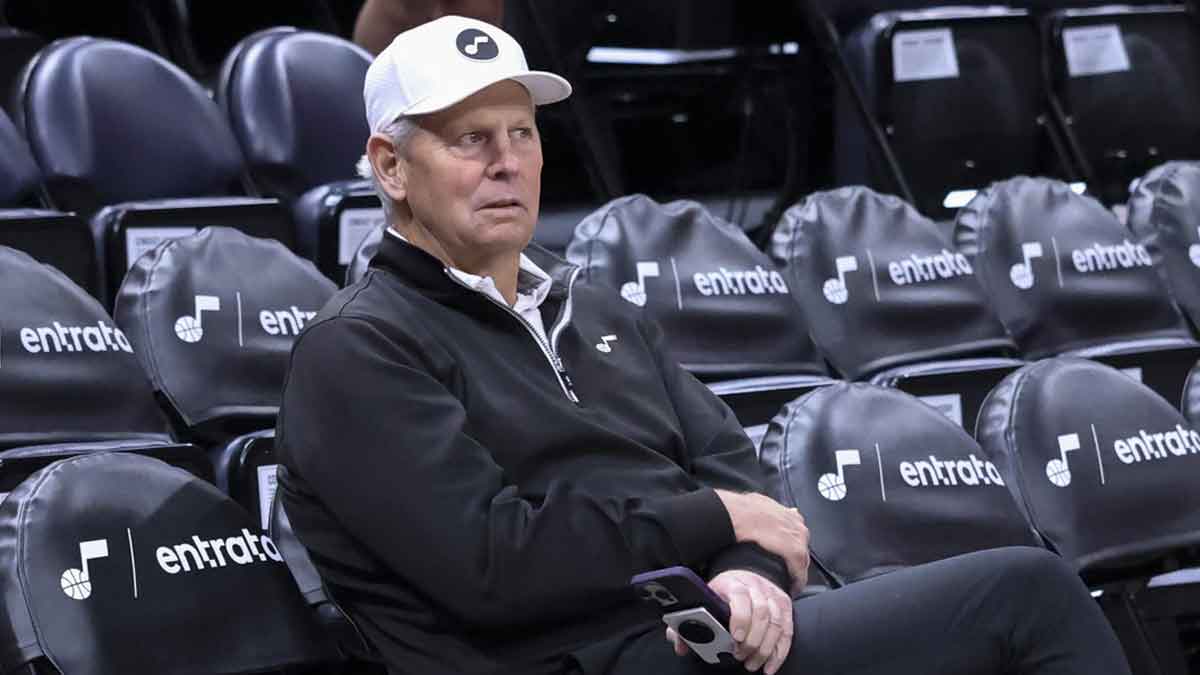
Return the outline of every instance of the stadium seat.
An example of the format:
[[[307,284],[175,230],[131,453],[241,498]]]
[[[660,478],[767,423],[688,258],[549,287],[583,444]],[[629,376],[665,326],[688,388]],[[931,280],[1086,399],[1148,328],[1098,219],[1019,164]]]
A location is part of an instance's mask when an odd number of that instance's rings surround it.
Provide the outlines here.
[[[1024,173],[1070,176],[1071,171],[1062,153],[1055,149],[1055,131],[1044,112],[1038,31],[1027,11],[1019,9],[954,7],[878,13],[848,37],[844,50],[852,72],[861,86],[873,118],[883,128],[921,212],[938,220],[949,220],[975,191],[997,180]],[[836,142],[834,156],[837,184],[864,184],[887,192],[897,190],[880,157],[869,143],[866,124],[844,86],[836,96]]]
[[[1132,661],[1148,651],[1158,662],[1183,660],[1169,638],[1149,649],[1137,635],[1163,630],[1174,639],[1176,618],[1163,610],[1162,594],[1170,593],[1175,607],[1186,606],[1193,616],[1200,607],[1200,591],[1196,571],[1180,575],[1178,567],[1196,564],[1195,548],[1200,542],[1200,491],[1196,491],[1194,477],[1200,462],[1200,435],[1169,401],[1110,367],[1086,359],[1054,358],[1026,366],[1005,379],[985,401],[976,433],[980,445],[997,467],[1017,502],[1047,544],[1075,566],[1093,589],[1111,618],[1135,618],[1143,625],[1133,636],[1121,635]],[[1161,672],[1186,672],[1175,667]]]
[[[787,211],[773,234],[770,253],[788,279],[818,349],[845,378],[898,387],[940,409],[961,426],[972,428],[980,404],[993,386],[1023,363],[1013,358],[1017,348],[990,307],[969,260],[955,249],[946,231],[898,198],[858,186],[813,194]]]
[[[187,74],[158,56],[133,45],[85,37],[60,40],[43,49],[26,70],[14,107],[14,122],[23,130],[42,172],[48,206],[89,217],[100,249],[97,254],[105,267],[106,299],[134,259],[164,238],[186,234],[206,225],[233,225],[255,235],[277,238],[290,247],[294,244],[294,231],[287,214],[276,201],[236,198],[244,166],[238,146],[219,109]]]
[[[223,491],[245,498],[244,505],[260,514],[257,484],[260,446],[242,435],[274,427],[291,347],[300,331],[337,289],[308,262],[297,257],[277,242],[250,237],[234,229],[215,227],[165,243],[135,263],[120,288],[114,316],[127,335],[166,408],[177,436],[212,448],[217,484]]]
[[[1080,157],[1078,162],[1090,187],[1108,204],[1124,204],[1133,180],[1164,160],[1200,157],[1200,94],[1195,83],[1200,82],[1200,33],[1194,17],[1184,4],[1141,6],[1111,5],[1097,8],[1065,9],[1051,13],[1044,22],[1048,88],[1068,122],[1064,127]]]
[[[0,502],[10,492],[35,473],[60,460],[83,455],[118,452],[134,454],[153,458],[177,467],[208,483],[212,483],[214,476],[210,461],[202,449],[191,444],[149,439],[135,439],[131,433],[131,439],[85,442],[53,443],[0,450]]]
[[[314,667],[337,660],[337,652],[313,620],[270,538],[251,532],[252,523],[243,510],[209,484],[163,462],[127,453],[102,453],[61,460],[34,474],[0,502],[0,592],[5,620],[0,623],[0,669],[7,673],[82,675],[108,673],[253,673],[302,666]]]
[[[1097,200],[1076,194],[1067,184],[1049,179],[1018,177],[987,187],[957,214],[954,238],[959,251],[969,256],[993,308],[1026,357],[1031,360],[1060,355],[1094,358],[1127,371],[1169,400],[1180,402],[1184,380],[1200,353],[1145,247],[1130,240],[1133,236]]]
[[[800,509],[812,530],[811,555],[837,587],[902,568],[977,550],[1014,545],[1042,546],[1005,487],[999,472],[966,431],[915,398],[897,390],[864,383],[838,383],[812,391],[785,406],[771,424],[762,445],[760,460],[767,477],[767,493],[784,505]]]
[[[1173,161],[1154,168],[1139,180],[1128,204],[1127,225],[1148,251],[1166,285],[1194,328],[1200,325],[1200,201],[1200,164],[1193,162]]]
[[[770,258],[756,248],[740,228],[716,217],[697,202],[679,201],[663,204],[641,194],[616,199],[583,220],[577,227],[566,258],[581,269],[579,283],[603,285],[656,320],[665,333],[672,356],[726,400],[746,427],[768,422],[782,404],[809,389],[829,382],[787,283]]]

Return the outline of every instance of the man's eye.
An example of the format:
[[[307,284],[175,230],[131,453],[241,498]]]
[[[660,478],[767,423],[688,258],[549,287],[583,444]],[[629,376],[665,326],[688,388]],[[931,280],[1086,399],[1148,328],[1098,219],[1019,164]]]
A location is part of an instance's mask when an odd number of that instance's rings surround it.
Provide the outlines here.
[[[461,136],[461,143],[465,145],[476,145],[484,143],[487,140],[483,133],[476,132],[470,132]]]
[[[514,130],[514,134],[519,138],[524,139],[529,139],[534,136],[534,132],[532,128],[526,127],[522,127]]]

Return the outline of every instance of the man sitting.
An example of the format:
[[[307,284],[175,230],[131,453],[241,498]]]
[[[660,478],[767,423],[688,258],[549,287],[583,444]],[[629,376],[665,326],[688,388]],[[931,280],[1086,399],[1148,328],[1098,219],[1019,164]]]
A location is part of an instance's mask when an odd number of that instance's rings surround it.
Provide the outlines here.
[[[555,74],[528,71],[520,45],[494,26],[461,17],[445,17],[403,33],[373,62],[364,85],[370,137],[366,160],[391,224],[366,277],[330,301],[296,343],[279,421],[280,493],[289,518],[329,588],[394,673],[696,673],[705,666],[661,643],[658,625],[628,587],[633,574],[681,564],[699,571],[732,608],[730,627],[745,669],[797,673],[1127,673],[1128,669],[1113,634],[1077,576],[1045,550],[1013,549],[978,553],[891,574],[797,601],[789,596],[806,584],[808,534],[801,514],[757,493],[762,481],[754,449],[727,407],[669,358],[658,327],[613,291],[575,284],[577,269],[529,243],[538,216],[542,154],[534,107],[567,98],[571,86]]]

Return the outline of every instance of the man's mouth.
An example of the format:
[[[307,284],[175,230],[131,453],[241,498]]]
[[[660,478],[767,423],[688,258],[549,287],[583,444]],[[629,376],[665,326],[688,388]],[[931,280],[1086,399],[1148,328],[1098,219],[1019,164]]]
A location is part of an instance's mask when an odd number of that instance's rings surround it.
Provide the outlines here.
[[[522,203],[517,198],[500,198],[485,203],[481,208],[486,209],[496,209],[516,207],[521,207]]]

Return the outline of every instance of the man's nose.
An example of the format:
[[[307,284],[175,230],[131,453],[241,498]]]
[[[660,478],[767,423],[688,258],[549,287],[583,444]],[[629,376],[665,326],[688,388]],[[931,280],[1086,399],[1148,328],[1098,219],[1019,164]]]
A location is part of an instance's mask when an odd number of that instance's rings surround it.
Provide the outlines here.
[[[493,179],[500,179],[514,176],[520,171],[520,162],[511,139],[506,136],[500,136],[495,143],[494,154],[487,170],[488,176]]]

